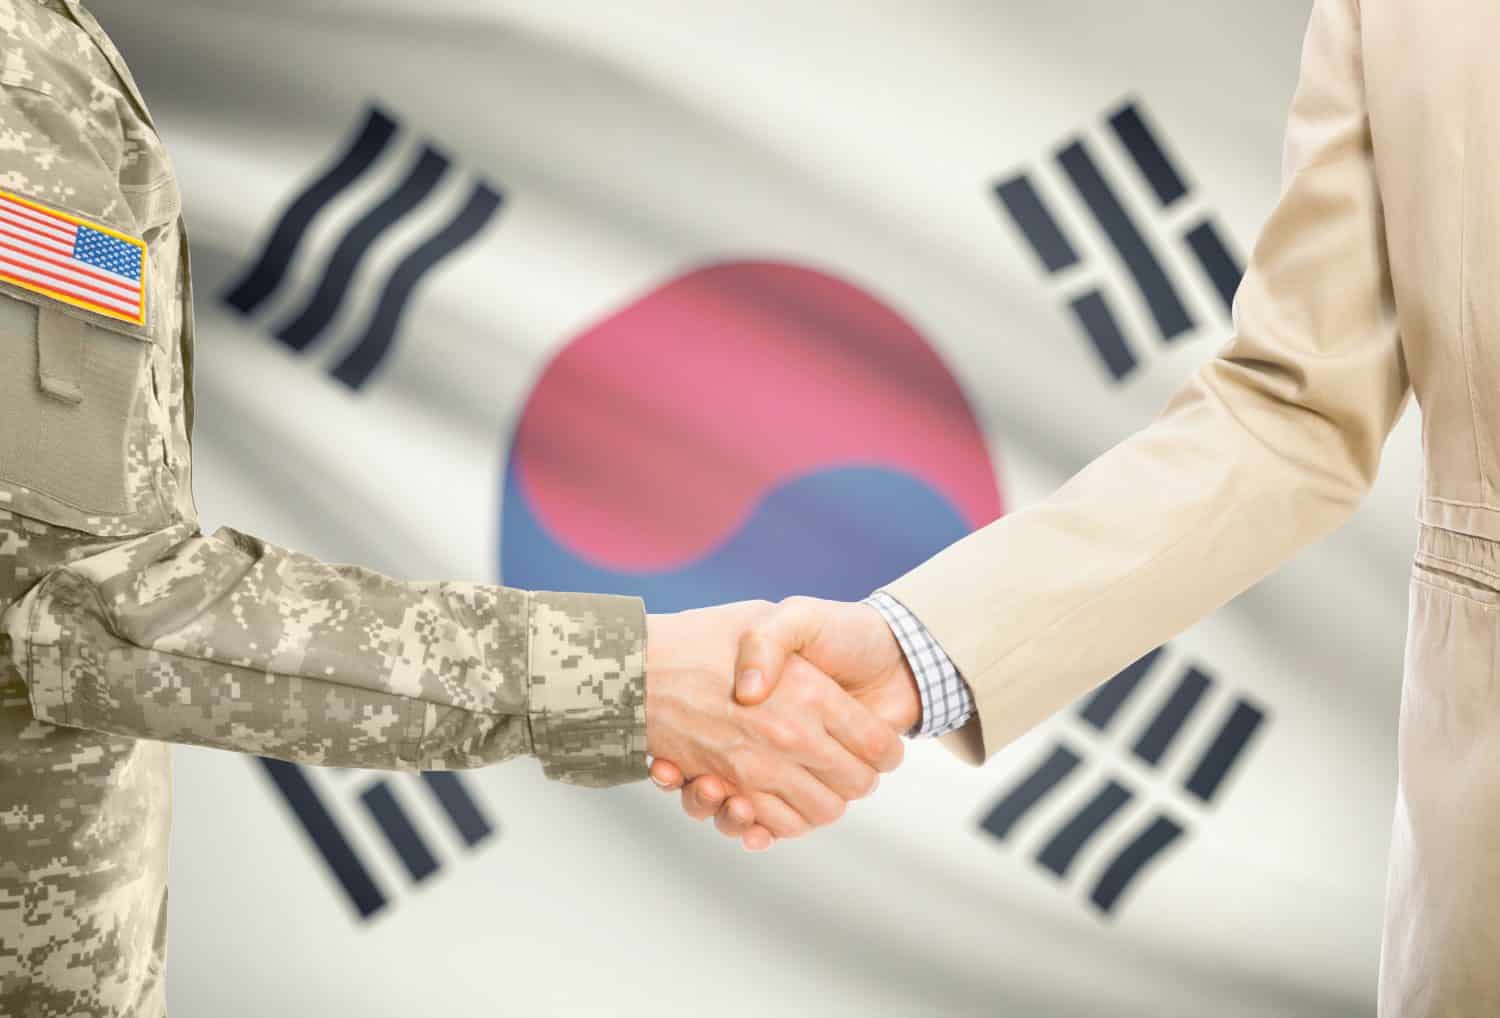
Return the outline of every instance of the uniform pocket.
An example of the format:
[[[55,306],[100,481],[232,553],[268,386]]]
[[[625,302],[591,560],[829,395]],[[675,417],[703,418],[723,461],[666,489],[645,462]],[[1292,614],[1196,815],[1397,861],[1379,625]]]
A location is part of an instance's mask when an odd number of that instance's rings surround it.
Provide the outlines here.
[[[146,402],[150,397],[149,335],[101,326],[53,306],[0,297],[0,487],[15,511],[64,525],[107,532],[115,519],[138,514],[163,515],[153,482],[155,452],[133,432],[147,421]]]

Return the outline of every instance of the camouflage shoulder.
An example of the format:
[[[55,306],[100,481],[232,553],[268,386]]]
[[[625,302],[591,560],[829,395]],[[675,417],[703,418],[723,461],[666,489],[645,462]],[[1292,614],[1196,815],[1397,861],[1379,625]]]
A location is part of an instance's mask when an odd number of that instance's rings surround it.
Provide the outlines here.
[[[0,0],[0,153],[0,189],[130,234],[137,233],[135,218],[120,191],[120,168],[127,160],[129,144],[122,129],[121,104],[129,104],[117,73],[97,45],[68,15],[34,0]]]

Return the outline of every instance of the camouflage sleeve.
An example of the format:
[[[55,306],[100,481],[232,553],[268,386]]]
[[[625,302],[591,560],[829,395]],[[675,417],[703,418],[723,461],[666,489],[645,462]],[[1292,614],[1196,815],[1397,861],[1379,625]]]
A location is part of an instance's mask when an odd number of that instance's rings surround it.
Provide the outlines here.
[[[551,778],[602,787],[645,777],[644,614],[639,599],[596,595],[539,593],[473,583],[403,583],[358,567],[331,566],[225,528],[207,537],[183,523],[66,565],[48,574],[4,614],[3,627],[28,687],[34,715],[47,722],[144,738],[218,747],[312,764],[403,769],[470,768],[531,752]]]

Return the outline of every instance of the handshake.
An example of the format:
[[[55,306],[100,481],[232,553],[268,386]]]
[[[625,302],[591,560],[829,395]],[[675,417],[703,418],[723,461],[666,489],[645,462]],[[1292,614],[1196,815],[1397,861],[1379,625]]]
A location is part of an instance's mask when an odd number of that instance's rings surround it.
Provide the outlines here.
[[[877,609],[865,604],[791,598],[778,604],[745,602],[667,615],[648,615],[646,650],[647,751],[654,757],[651,779],[667,792],[681,789],[684,811],[699,821],[714,815],[718,830],[754,851],[764,851],[778,838],[793,838],[840,819],[849,801],[871,794],[881,774],[896,769],[903,756],[901,736],[922,720],[917,684],[898,641]]]

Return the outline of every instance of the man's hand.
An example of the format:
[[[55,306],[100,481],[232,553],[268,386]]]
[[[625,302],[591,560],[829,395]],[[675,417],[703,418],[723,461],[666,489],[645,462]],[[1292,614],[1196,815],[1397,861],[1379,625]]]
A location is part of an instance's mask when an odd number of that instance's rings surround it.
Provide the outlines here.
[[[921,704],[915,681],[898,642],[879,612],[867,605],[793,597],[770,609],[757,612],[739,639],[739,654],[736,666],[736,697],[741,705],[759,704],[777,692],[798,669],[799,656],[839,682],[844,689],[896,732],[907,732],[921,721]],[[772,833],[755,826],[761,815],[756,801],[742,796],[712,770],[683,787],[683,809],[698,819],[717,814],[717,826],[726,836],[742,838],[747,848],[758,851],[770,847]],[[678,762],[669,754],[657,754],[659,758],[652,766],[652,778],[662,789],[674,790],[693,777],[673,765]]]
[[[653,756],[672,761],[680,779],[714,775],[713,789],[735,797],[734,808],[715,802],[713,812],[724,811],[721,830],[732,823],[734,835],[746,837],[749,848],[769,843],[771,837],[794,837],[840,818],[849,800],[869,794],[878,781],[878,773],[898,766],[904,749],[894,731],[808,662],[794,658],[787,663],[775,690],[767,688],[754,706],[737,705],[732,698],[734,658],[742,637],[760,617],[777,610],[761,602],[748,602],[670,615],[649,615],[647,642],[647,749]]]
[[[776,686],[790,657],[799,654],[830,676],[895,730],[905,733],[921,721],[921,704],[916,682],[897,639],[879,612],[868,604],[831,601],[805,597],[791,597],[760,616],[741,638],[736,666],[736,699],[745,706],[762,702]]]

